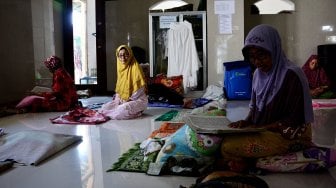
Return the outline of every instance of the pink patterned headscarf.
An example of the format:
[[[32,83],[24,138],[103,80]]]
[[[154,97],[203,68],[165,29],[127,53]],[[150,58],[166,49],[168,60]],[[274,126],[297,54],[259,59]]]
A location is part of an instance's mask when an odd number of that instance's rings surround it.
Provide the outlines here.
[[[45,66],[52,72],[53,72],[59,68],[62,67],[61,59],[56,56],[49,56],[51,57],[47,58],[48,59],[44,61]]]

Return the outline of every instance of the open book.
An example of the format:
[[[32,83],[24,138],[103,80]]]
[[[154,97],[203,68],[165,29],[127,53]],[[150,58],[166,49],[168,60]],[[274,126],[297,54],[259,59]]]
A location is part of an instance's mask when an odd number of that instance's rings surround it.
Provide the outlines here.
[[[266,129],[262,128],[231,128],[227,126],[231,123],[230,119],[229,121],[226,116],[215,116],[195,115],[185,115],[183,119],[186,124],[191,128],[198,133],[218,134],[227,133],[237,133],[256,132],[263,131]]]

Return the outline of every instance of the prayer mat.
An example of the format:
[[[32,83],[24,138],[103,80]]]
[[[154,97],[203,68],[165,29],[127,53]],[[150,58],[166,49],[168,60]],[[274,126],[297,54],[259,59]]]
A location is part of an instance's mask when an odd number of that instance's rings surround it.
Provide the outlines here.
[[[177,110],[171,110],[167,112],[155,119],[155,121],[169,121],[171,120],[178,115],[179,111]]]
[[[146,160],[143,151],[140,147],[140,143],[136,143],[136,144],[121,156],[116,163],[113,164],[111,168],[107,170],[107,172],[114,171],[122,171],[135,172],[139,172],[146,173],[149,167],[150,163],[155,161],[158,152],[155,152],[150,154],[146,156]]]

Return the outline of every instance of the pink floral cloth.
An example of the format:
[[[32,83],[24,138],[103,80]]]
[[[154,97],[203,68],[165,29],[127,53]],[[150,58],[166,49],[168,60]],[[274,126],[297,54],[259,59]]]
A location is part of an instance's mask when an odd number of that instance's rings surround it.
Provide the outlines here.
[[[63,124],[98,124],[103,123],[109,120],[110,118],[94,110],[88,108],[78,107],[73,110],[69,111],[62,115],[57,117],[53,118],[50,119],[52,123]]]

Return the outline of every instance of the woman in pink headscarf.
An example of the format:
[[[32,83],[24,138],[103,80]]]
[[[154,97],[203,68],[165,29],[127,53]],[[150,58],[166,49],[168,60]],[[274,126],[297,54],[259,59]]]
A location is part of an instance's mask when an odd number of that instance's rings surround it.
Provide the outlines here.
[[[310,91],[311,94],[313,98],[329,98],[332,96],[332,92],[328,89],[330,89],[330,81],[326,73],[322,67],[319,64],[317,55],[311,55],[302,68],[308,80]]]
[[[62,65],[60,58],[54,56],[50,56],[44,63],[45,65],[53,75],[52,90],[51,92],[36,93],[33,95],[26,97],[15,107],[20,110],[36,112],[41,111],[67,111],[72,108],[75,107],[78,102],[78,97],[75,86],[74,82],[70,74],[66,71]]]

